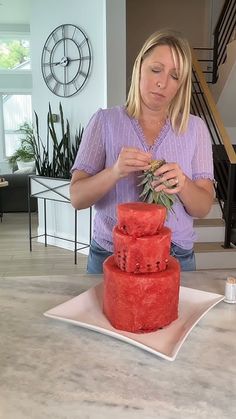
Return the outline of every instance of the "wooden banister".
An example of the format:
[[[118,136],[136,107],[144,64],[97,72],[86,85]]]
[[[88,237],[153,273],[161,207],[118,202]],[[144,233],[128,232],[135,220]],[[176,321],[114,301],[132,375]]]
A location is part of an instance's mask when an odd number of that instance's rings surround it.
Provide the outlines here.
[[[193,67],[196,73],[198,78],[206,100],[220,135],[221,139],[226,151],[229,160],[231,164],[236,164],[236,154],[231,142],[229,135],[224,125],[220,114],[215,103],[213,96],[206,82],[205,77],[203,73],[199,63],[196,57],[194,50],[192,48],[192,53]]]

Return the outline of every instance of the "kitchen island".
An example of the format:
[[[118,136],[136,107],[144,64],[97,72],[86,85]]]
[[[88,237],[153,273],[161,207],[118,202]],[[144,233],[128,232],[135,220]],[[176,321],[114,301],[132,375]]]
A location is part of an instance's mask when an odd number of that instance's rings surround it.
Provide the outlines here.
[[[233,419],[236,415],[236,304],[219,303],[208,312],[193,329],[182,346],[175,361],[171,362],[165,360],[136,347],[102,334],[43,316],[44,312],[74,297],[100,282],[103,277],[87,275],[57,276],[0,277],[0,418],[7,419],[154,419]],[[223,295],[227,276],[236,276],[236,270],[186,272],[181,274],[181,285]]]

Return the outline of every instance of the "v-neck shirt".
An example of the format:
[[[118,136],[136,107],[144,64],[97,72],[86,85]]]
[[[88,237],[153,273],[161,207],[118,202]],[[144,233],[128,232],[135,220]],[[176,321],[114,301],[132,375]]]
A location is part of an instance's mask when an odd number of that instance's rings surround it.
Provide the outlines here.
[[[132,147],[151,152],[153,159],[164,159],[168,162],[175,162],[179,164],[185,174],[192,180],[201,179],[214,179],[213,170],[212,147],[209,132],[204,121],[196,116],[190,115],[187,130],[182,134],[176,134],[168,119],[152,146],[148,145],[141,127],[137,119],[133,118],[128,115],[124,106],[118,106],[107,109],[99,109],[91,118],[84,132],[81,144],[71,171],[78,170],[84,171],[90,175],[94,175],[106,168],[113,166],[117,160],[122,147]],[[112,230],[117,221],[116,208],[119,203],[140,201],[141,186],[137,186],[140,182],[140,172],[135,172],[124,178],[120,179],[110,191],[94,205],[95,213],[93,225],[93,237],[99,245],[108,251],[113,252]],[[172,242],[185,249],[191,249],[196,238],[196,234],[193,228],[193,218],[186,212],[182,203],[177,199],[173,208],[175,213],[169,212],[165,225],[172,229]]]
[[[159,135],[156,137],[152,145],[148,144],[147,140],[145,136],[142,128],[138,120],[134,118],[130,118],[130,120],[142,144],[144,152],[145,151],[153,153],[156,148],[160,146],[160,145],[164,140],[169,130],[170,126],[170,121],[168,120],[167,119],[165,123],[160,131]]]

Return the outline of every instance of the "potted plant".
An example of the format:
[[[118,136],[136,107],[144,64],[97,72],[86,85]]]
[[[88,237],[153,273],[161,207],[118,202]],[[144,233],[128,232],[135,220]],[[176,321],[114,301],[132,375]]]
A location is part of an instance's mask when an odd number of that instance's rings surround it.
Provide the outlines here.
[[[61,103],[59,105],[59,115],[60,127],[56,127],[57,121],[54,116],[49,102],[49,108],[47,116],[47,128],[45,141],[43,141],[40,135],[38,114],[34,111],[35,121],[34,129],[30,131],[26,126],[24,144],[29,147],[34,157],[36,169],[36,175],[31,177],[30,184],[31,188],[31,192],[37,190],[36,183],[42,186],[37,194],[37,198],[50,199],[56,201],[70,202],[69,191],[69,186],[71,175],[70,170],[74,162],[82,138],[83,128],[79,127],[79,131],[75,133],[74,138],[72,138],[69,121],[65,120]]]
[[[8,161],[11,166],[13,170],[27,168],[33,172],[34,172],[35,168],[35,158],[34,151],[32,146],[29,142],[28,140],[29,136],[33,134],[33,129],[31,125],[29,123],[25,122],[22,126],[20,126],[19,132],[25,135],[25,138],[21,139],[21,143],[20,145],[13,154],[8,159]]]
[[[78,218],[79,229],[77,231],[77,212],[70,203],[70,199],[69,188],[71,175],[70,170],[73,164],[82,139],[83,129],[79,125],[79,130],[72,136],[68,120],[65,120],[62,107],[60,102],[59,107],[59,116],[60,126],[56,127],[57,121],[55,121],[50,104],[47,116],[47,132],[45,141],[43,142],[40,135],[39,124],[39,118],[35,111],[35,124],[33,132],[28,135],[26,140],[33,150],[36,168],[36,175],[30,175],[30,195],[39,199],[43,205],[38,202],[39,223],[38,232],[39,241],[55,245],[74,250],[75,258],[75,262],[78,248],[85,249],[89,246],[91,232],[91,209],[79,211]],[[32,248],[32,237],[30,232],[30,248]],[[66,203],[70,205],[64,205]]]
[[[29,149],[35,161],[37,175],[41,176],[58,178],[71,179],[70,170],[74,162],[82,138],[83,128],[79,127],[79,131],[75,133],[74,138],[72,138],[69,122],[68,120],[65,121],[61,102],[59,105],[59,115],[61,136],[58,139],[58,131],[55,126],[56,122],[53,115],[50,103],[47,118],[47,135],[46,142],[42,141],[39,131],[39,121],[37,113],[34,111],[35,119],[35,129],[30,130],[27,125],[23,126],[22,129],[25,134],[24,147]]]

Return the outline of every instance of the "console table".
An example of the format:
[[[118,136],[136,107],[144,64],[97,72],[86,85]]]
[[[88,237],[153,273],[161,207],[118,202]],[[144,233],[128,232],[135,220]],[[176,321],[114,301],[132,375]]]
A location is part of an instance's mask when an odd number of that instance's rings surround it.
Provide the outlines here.
[[[92,228],[92,207],[89,208],[89,238],[87,243],[79,241],[77,236],[78,218],[78,211],[73,208],[74,216],[74,238],[73,240],[53,234],[53,235],[48,233],[47,222],[47,201],[51,201],[60,202],[71,206],[69,191],[70,179],[53,178],[34,175],[29,175],[28,194],[29,223],[29,231],[30,251],[32,251],[32,240],[43,236],[44,240],[45,248],[47,245],[47,238],[50,237],[70,242],[72,242],[74,246],[74,263],[77,264],[77,252],[81,250],[89,247],[91,242]],[[37,198],[43,200],[44,233],[42,234],[32,236],[32,230],[31,213],[30,198]]]

